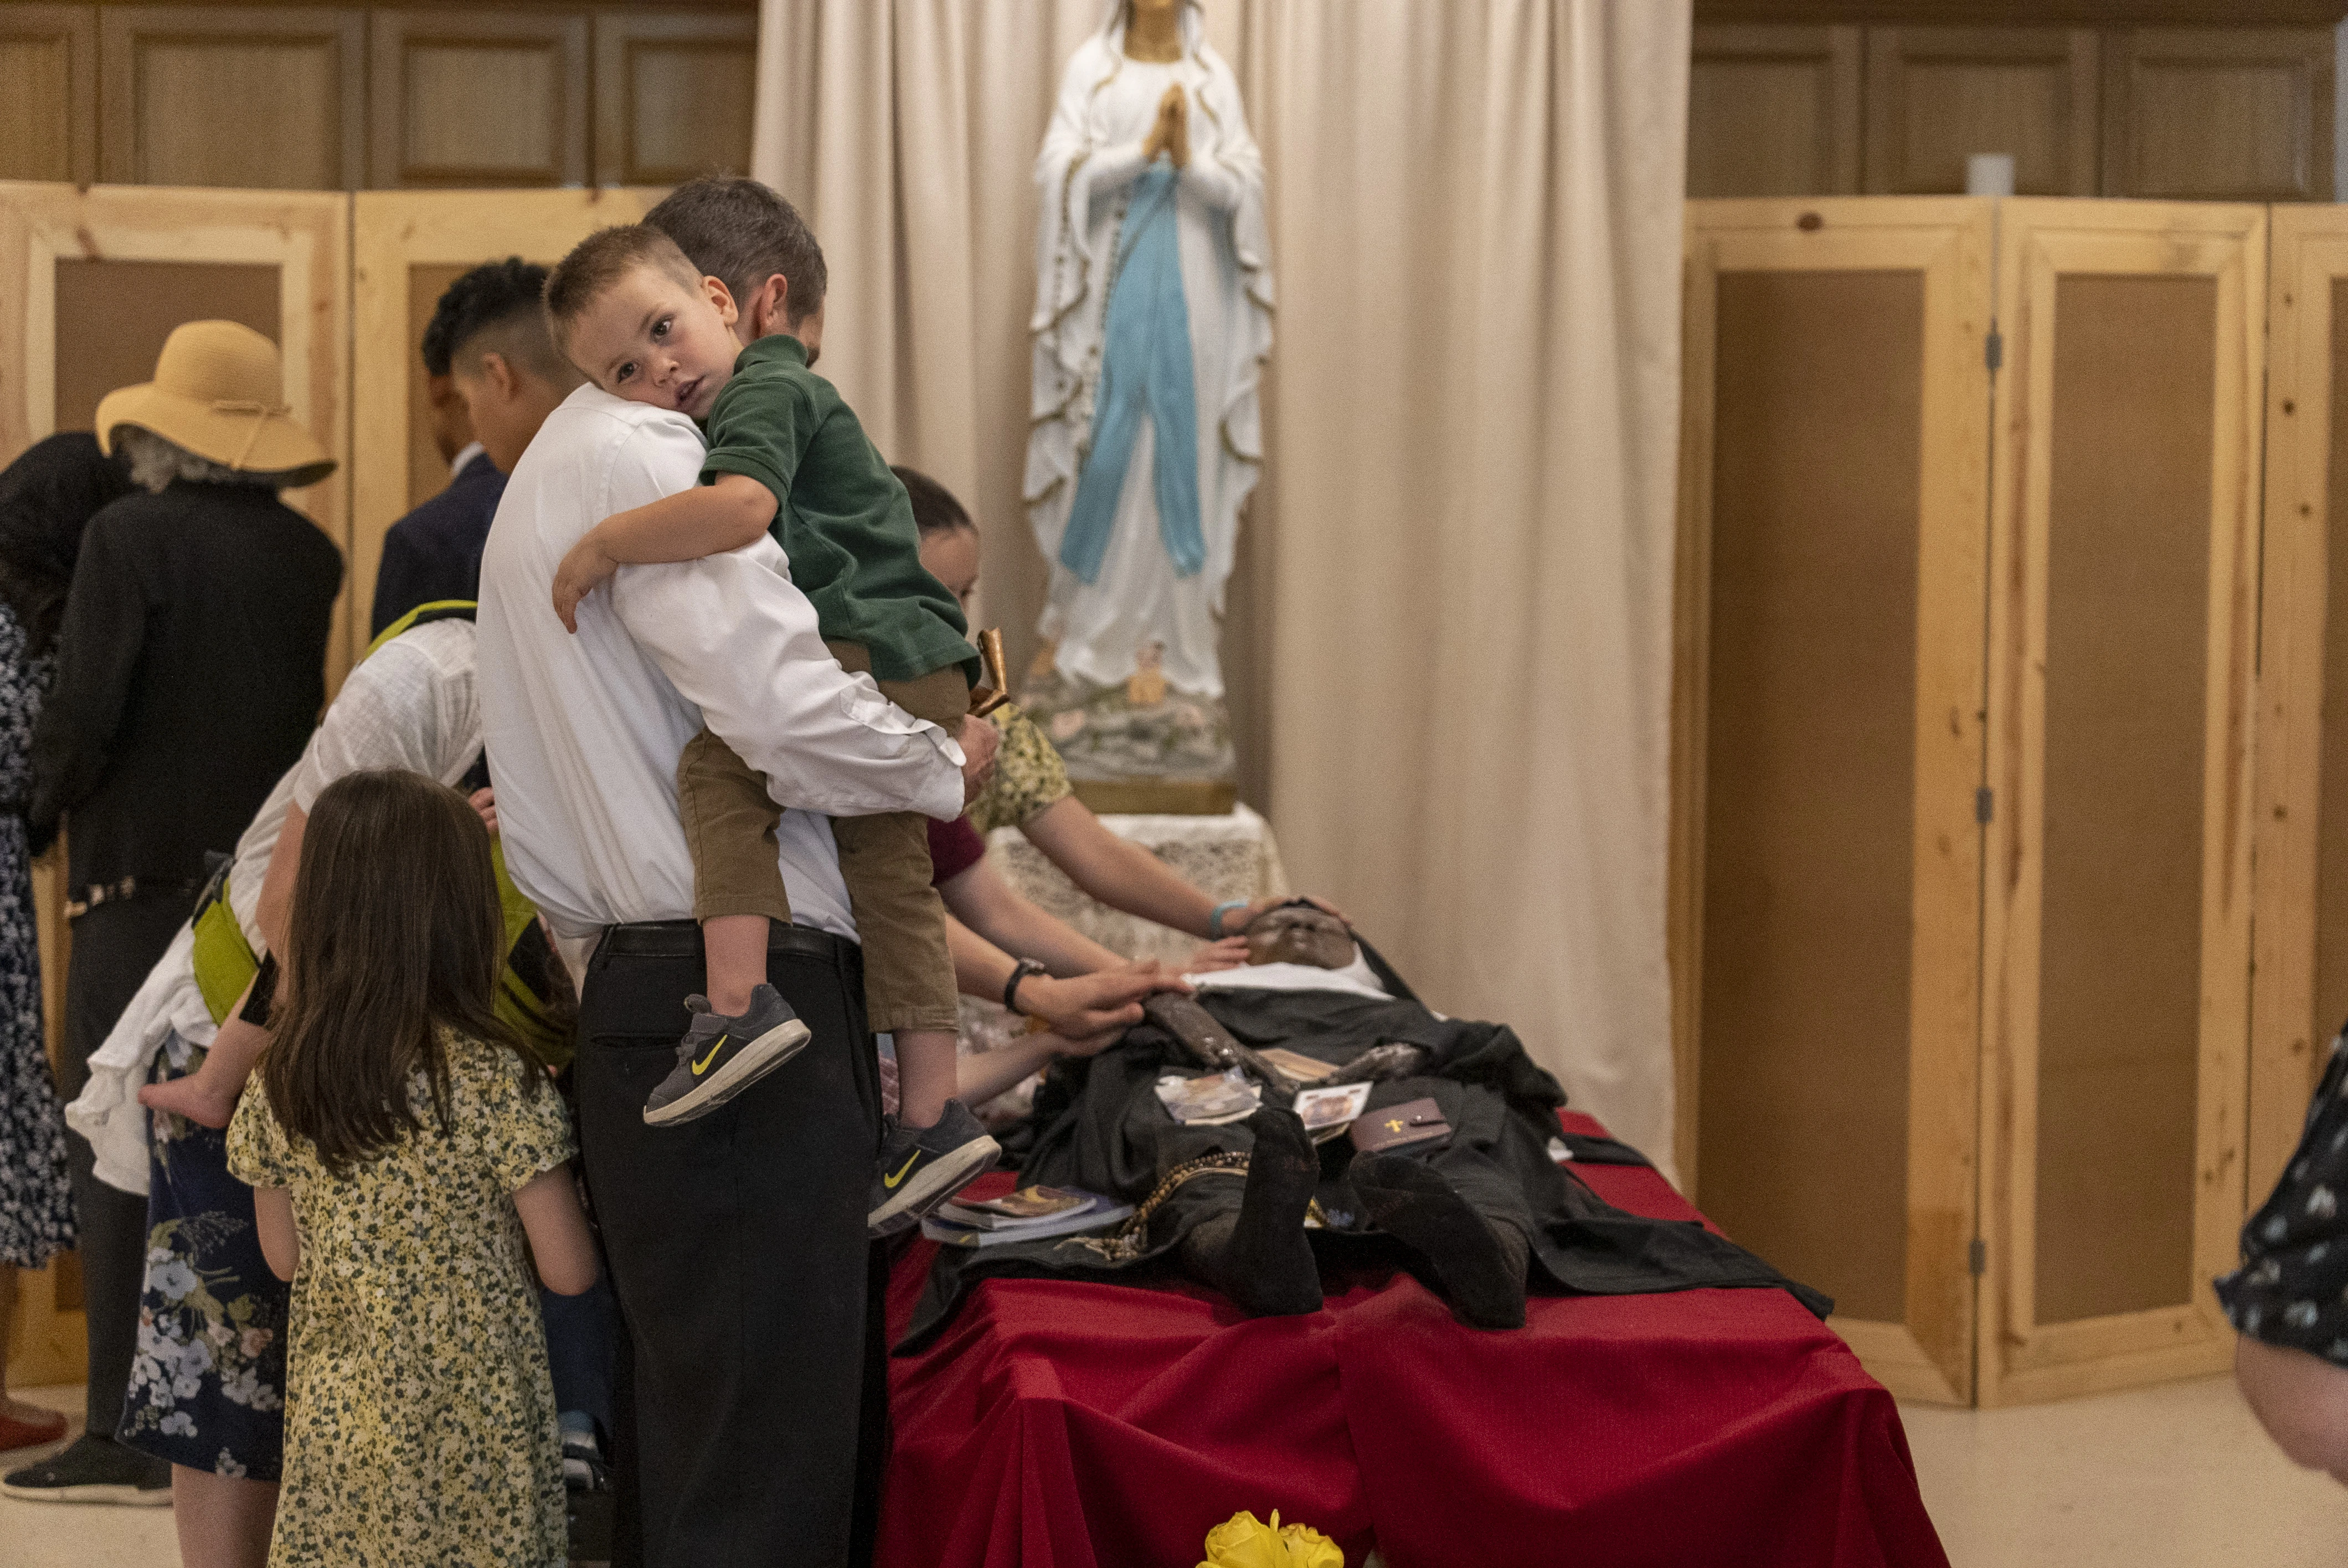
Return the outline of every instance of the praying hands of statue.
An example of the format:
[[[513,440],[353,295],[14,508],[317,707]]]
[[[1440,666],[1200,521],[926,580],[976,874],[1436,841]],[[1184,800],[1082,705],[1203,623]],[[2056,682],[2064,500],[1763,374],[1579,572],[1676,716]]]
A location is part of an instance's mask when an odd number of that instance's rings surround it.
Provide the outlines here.
[[[1161,152],[1168,153],[1177,169],[1187,168],[1189,158],[1187,127],[1187,97],[1181,86],[1178,83],[1169,87],[1160,100],[1158,114],[1142,149],[1144,163],[1152,162]]]

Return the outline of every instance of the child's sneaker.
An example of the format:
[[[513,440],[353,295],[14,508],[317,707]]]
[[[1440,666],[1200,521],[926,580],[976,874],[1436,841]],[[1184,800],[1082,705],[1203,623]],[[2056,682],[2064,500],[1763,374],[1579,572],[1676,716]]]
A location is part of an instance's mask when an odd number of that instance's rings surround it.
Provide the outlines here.
[[[715,1014],[705,998],[695,994],[685,1001],[694,1020],[678,1049],[677,1066],[648,1097],[643,1115],[648,1125],[665,1126],[695,1119],[716,1109],[795,1055],[808,1040],[811,1032],[770,984],[756,986],[749,1008],[741,1015]]]
[[[1000,1146],[959,1100],[949,1100],[938,1122],[927,1129],[913,1129],[892,1121],[883,1142],[872,1184],[868,1226],[873,1235],[890,1235],[914,1223],[986,1171],[1000,1153]]]
[[[592,1417],[581,1411],[563,1411],[559,1414],[563,1473],[567,1491],[588,1492],[608,1492],[612,1488]]]

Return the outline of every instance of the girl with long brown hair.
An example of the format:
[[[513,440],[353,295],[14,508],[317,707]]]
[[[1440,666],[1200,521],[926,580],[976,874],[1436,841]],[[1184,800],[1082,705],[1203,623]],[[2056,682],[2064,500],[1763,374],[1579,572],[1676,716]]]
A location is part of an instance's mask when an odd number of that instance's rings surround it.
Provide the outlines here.
[[[320,793],[310,814],[289,918],[283,987],[268,1053],[229,1131],[231,1168],[254,1186],[260,1239],[273,1270],[293,1282],[287,1368],[285,1461],[270,1562],[285,1565],[364,1557],[373,1563],[561,1564],[566,1553],[564,1494],[554,1405],[530,1260],[549,1289],[576,1295],[594,1282],[596,1260],[566,1163],[574,1151],[566,1115],[541,1070],[492,1012],[504,934],[484,825],[461,795],[417,774],[386,771],[350,774]]]

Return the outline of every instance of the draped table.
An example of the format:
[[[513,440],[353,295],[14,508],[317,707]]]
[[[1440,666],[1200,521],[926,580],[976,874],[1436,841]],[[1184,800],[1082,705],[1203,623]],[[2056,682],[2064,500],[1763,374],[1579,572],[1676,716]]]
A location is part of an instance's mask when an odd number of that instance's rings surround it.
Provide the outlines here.
[[[878,1562],[885,1568],[1135,1568],[1197,1563],[1206,1531],[1242,1508],[1311,1525],[1338,1541],[1354,1568],[1375,1543],[1388,1568],[1605,1568],[1734,1562],[1756,1568],[1947,1568],[1922,1503],[1895,1405],[1834,1334],[1780,1289],[1710,1290],[1612,1297],[1533,1296],[1522,1331],[1468,1330],[1406,1271],[1330,1276],[1325,1310],[1303,1317],[1248,1319],[1206,1286],[1163,1276],[1146,1286],[1049,1280],[986,1280],[930,1348],[891,1362],[895,1442]],[[1588,1164],[1577,1172],[1608,1203],[1655,1217],[1700,1218],[1653,1170]],[[888,1308],[891,1337],[902,1336],[935,1248],[917,1241],[892,1270]],[[1593,1119],[1565,1112],[1568,1131],[1603,1135]]]

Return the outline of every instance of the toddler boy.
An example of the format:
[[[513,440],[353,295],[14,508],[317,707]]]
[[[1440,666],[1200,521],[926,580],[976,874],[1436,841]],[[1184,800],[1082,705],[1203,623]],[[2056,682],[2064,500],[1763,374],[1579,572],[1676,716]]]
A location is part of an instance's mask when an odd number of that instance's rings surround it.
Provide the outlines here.
[[[716,231],[736,277],[707,275],[668,234],[650,223],[604,230],[584,241],[550,275],[546,300],[558,341],[579,370],[613,395],[682,412],[704,425],[708,442],[701,486],[603,520],[568,553],[552,585],[556,612],[575,630],[575,605],[622,565],[687,560],[742,548],[771,530],[842,667],[874,674],[883,693],[906,712],[960,734],[979,662],[957,602],[919,563],[917,530],[906,493],[830,384],[810,370],[821,344],[821,253],[789,204],[753,180],[694,181],[662,205]],[[874,1173],[869,1224],[880,1233],[908,1225],[986,1169],[1000,1149],[953,1094],[957,1011],[953,971],[921,815],[901,813],[834,820],[840,867],[864,947],[870,1028],[894,1035],[902,1096]],[[679,806],[695,872],[695,917],[703,924],[710,997],[687,999],[694,1016],[673,1071],[648,1098],[644,1120],[664,1126],[706,1113],[797,1053],[809,1032],[765,978],[768,921],[792,917],[775,856],[776,806],[762,778],[707,730],[687,744],[678,768]]]

